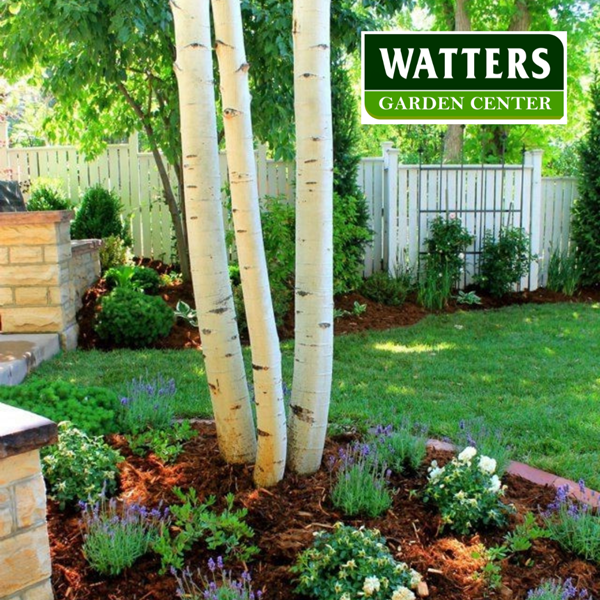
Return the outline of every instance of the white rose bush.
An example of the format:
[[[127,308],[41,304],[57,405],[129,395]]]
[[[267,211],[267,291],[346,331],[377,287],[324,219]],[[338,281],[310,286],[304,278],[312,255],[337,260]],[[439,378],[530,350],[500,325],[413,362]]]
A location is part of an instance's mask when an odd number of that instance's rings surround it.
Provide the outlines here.
[[[412,600],[416,597],[414,593],[422,579],[421,575],[406,564],[395,560],[377,529],[356,528],[337,523],[332,532],[316,532],[313,546],[301,553],[292,571],[299,578],[296,590],[299,594],[323,600]]]
[[[504,524],[510,507],[501,501],[505,488],[496,472],[497,468],[496,459],[483,455],[478,455],[477,449],[469,445],[449,463],[441,468],[434,460],[428,470],[428,483],[424,492],[424,501],[434,503],[440,511],[443,523],[458,534],[467,534],[486,526],[500,526]]]

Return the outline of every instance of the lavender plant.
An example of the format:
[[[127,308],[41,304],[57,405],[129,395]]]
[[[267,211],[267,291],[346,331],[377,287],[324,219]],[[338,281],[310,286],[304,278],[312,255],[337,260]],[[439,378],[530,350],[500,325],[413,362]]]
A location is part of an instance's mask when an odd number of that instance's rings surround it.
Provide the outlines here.
[[[377,426],[371,440],[376,448],[376,453],[382,463],[386,463],[393,472],[400,474],[408,470],[416,471],[421,465],[426,455],[427,443],[426,428],[416,427],[407,420],[396,430],[391,426]]]
[[[173,400],[176,392],[176,387],[174,379],[165,380],[161,375],[153,379],[149,379],[147,374],[146,379],[142,377],[134,378],[128,386],[126,395],[121,400],[120,423],[124,433],[138,434],[150,429],[164,430],[170,427],[175,417]]]
[[[81,524],[84,534],[83,552],[92,569],[102,574],[112,576],[120,574],[123,570],[133,565],[135,561],[149,551],[152,543],[157,538],[168,519],[168,510],[153,509],[149,511],[146,507],[135,504],[119,504],[114,498],[107,503],[103,501],[93,504],[79,503],[82,510]]]
[[[576,554],[589,561],[600,563],[600,515],[587,504],[574,501],[569,494],[570,488],[567,484],[559,488],[554,501],[548,507],[543,516],[551,538],[558,542],[563,548]],[[582,479],[579,483],[580,491],[585,496],[594,494],[586,489],[585,483]]]
[[[536,588],[528,592],[527,599],[544,600],[571,600],[582,599],[593,600],[587,589],[577,589],[570,578],[563,582],[559,581],[546,581]]]
[[[179,574],[175,569],[170,570],[178,581],[177,596],[183,598],[187,600],[260,600],[264,594],[261,590],[253,591],[251,575],[248,571],[243,571],[238,578],[234,578],[231,571],[225,568],[223,559],[219,556],[215,562],[211,557],[207,564],[210,577],[204,577],[199,569],[196,577],[201,583],[196,583],[192,572],[188,567]]]
[[[504,524],[509,507],[501,502],[500,498],[505,492],[499,477],[496,473],[496,460],[483,455],[478,457],[475,447],[467,447],[460,454],[444,467],[439,467],[435,460],[429,469],[429,480],[424,493],[424,501],[435,503],[441,514],[443,524],[460,534],[467,534],[481,526]]]
[[[390,473],[385,464],[378,457],[374,446],[364,443],[355,442],[346,449],[340,449],[338,457],[331,457],[329,467],[336,479],[332,491],[332,501],[335,507],[341,509],[346,516],[364,515],[370,517],[377,517],[389,509],[392,504],[392,495],[388,481]]]

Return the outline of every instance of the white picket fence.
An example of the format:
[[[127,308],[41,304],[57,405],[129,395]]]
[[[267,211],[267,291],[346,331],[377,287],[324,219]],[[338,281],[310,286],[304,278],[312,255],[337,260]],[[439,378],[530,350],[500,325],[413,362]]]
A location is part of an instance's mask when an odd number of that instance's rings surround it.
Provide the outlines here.
[[[170,214],[162,198],[162,186],[152,153],[139,152],[138,135],[132,136],[126,144],[112,144],[95,160],[86,163],[84,155],[73,146],[17,148],[9,147],[5,126],[0,125],[0,172],[5,179],[17,180],[24,185],[41,177],[61,179],[66,195],[76,202],[87,188],[98,183],[117,192],[124,205],[124,217],[130,220],[134,245],[133,250],[136,255],[170,260],[173,254],[172,228]],[[266,159],[265,147],[257,149],[258,181],[261,197],[283,195],[293,199],[293,164]],[[227,182],[226,155],[220,154],[221,180]],[[170,180],[177,191],[177,179],[171,171]]]
[[[381,270],[389,271],[409,267],[418,272],[428,233],[428,224],[437,215],[457,215],[474,236],[474,242],[466,254],[466,270],[462,285],[470,284],[476,272],[485,230],[497,232],[501,226],[509,223],[523,228],[529,233],[533,252],[539,256],[520,286],[532,290],[546,283],[549,258],[554,249],[566,249],[569,242],[571,207],[578,194],[575,178],[541,178],[542,151],[526,152],[524,165],[398,165],[398,151],[385,142],[381,157],[363,158],[359,167],[358,182],[367,199],[374,238],[366,253],[364,271],[365,277]],[[99,183],[117,192],[123,201],[125,216],[131,220],[135,254],[170,260],[172,254],[172,230],[169,212],[162,199],[162,188],[152,154],[139,152],[137,134],[125,144],[110,145],[100,157],[90,162],[74,147],[10,148],[5,125],[0,127],[0,170],[4,178],[17,180],[23,183],[42,177],[61,179],[69,197],[76,199],[90,186]],[[282,196],[294,201],[294,164],[267,160],[264,146],[257,150],[258,179],[260,196]],[[227,181],[226,157],[221,154],[221,174],[223,183]]]
[[[458,217],[474,237],[474,243],[466,250],[466,267],[462,287],[471,283],[478,270],[478,263],[486,230],[497,234],[501,226],[512,225],[523,228],[529,235],[533,254],[538,255],[538,260],[532,263],[529,274],[521,280],[520,288],[533,290],[546,283],[549,259],[554,249],[567,249],[569,241],[571,207],[577,196],[576,178],[542,178],[542,151],[526,152],[523,165],[398,165],[398,150],[385,143],[382,158],[363,159],[360,166],[359,182],[368,200],[374,237],[374,243],[367,253],[365,264],[365,276],[383,269],[392,273],[399,269],[410,268],[417,273],[426,249],[425,242],[428,236],[429,223],[438,215]]]

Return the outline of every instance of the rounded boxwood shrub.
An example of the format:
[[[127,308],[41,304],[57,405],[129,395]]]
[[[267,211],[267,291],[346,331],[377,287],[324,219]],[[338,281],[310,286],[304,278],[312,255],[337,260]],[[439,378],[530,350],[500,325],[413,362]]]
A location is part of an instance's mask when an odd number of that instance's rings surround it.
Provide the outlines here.
[[[117,394],[111,390],[102,387],[82,386],[61,380],[50,382],[39,380],[17,386],[0,386],[0,402],[14,406],[37,414],[56,422],[70,421],[79,429],[90,435],[101,435],[117,432],[117,415],[120,409],[120,403]]]
[[[153,295],[158,294],[161,283],[159,274],[154,269],[141,266],[136,266],[132,278],[132,282],[134,286],[142,290],[147,294]]]
[[[72,208],[72,204],[70,200],[66,198],[63,192],[60,180],[48,178],[39,178],[32,184],[30,198],[27,204],[27,211],[45,211],[68,210]]]
[[[95,329],[101,339],[116,345],[135,348],[147,346],[168,335],[174,323],[174,312],[160,296],[149,296],[137,290],[125,287],[120,287],[115,289],[101,300],[101,310],[97,316]]]
[[[73,239],[102,239],[114,236],[122,239],[127,246],[131,246],[131,237],[127,225],[123,223],[121,218],[122,204],[118,196],[113,192],[105,189],[100,185],[96,185],[86,191],[71,227],[71,234]]]

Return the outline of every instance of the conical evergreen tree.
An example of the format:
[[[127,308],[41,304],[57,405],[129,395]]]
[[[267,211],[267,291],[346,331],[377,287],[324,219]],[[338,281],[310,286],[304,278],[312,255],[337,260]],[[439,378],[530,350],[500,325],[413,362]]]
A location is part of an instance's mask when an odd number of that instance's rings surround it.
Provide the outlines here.
[[[587,285],[600,284],[600,77],[597,73],[591,89],[591,98],[592,104],[589,114],[589,130],[579,148],[580,160],[579,188],[580,196],[574,207],[572,226],[572,237],[582,270],[582,284]]]

